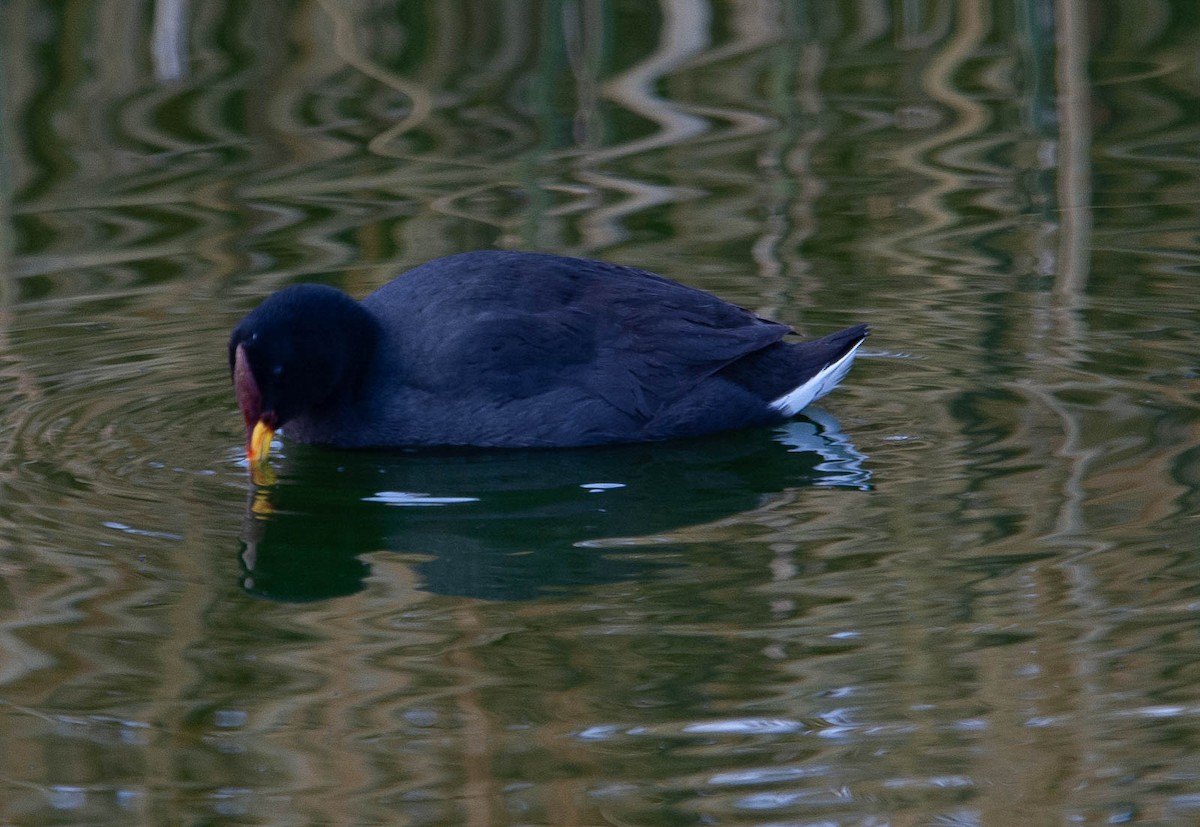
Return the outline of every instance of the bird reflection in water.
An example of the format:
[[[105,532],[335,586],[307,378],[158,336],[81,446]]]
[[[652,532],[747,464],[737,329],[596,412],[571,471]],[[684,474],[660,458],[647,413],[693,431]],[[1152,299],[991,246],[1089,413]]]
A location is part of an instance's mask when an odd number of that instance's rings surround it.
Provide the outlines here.
[[[866,490],[871,478],[861,454],[829,414],[813,409],[782,427],[747,430],[700,439],[564,450],[423,449],[386,453],[333,451],[293,446],[272,486],[252,486],[243,532],[243,589],[257,596],[284,601],[313,601],[362,591],[371,569],[363,556],[380,550],[418,556],[412,564],[417,587],[434,593],[497,600],[526,600],[553,591],[633,578],[650,569],[678,563],[668,557],[638,554],[663,534],[724,519],[760,507],[770,495],[814,486]]]

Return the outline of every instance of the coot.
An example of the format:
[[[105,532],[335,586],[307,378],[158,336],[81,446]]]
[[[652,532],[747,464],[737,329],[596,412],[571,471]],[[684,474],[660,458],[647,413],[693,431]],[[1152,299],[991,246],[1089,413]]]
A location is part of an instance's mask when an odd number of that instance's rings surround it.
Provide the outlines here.
[[[252,464],[265,460],[274,430],[284,425],[289,438],[306,443],[345,447],[453,445],[495,447],[564,447],[660,440],[782,422],[834,388],[847,372],[869,329],[860,324],[807,343],[782,342],[792,330],[700,291],[641,270],[602,262],[542,254],[489,251],[448,256],[416,267],[359,301],[329,286],[298,284],[272,295],[233,329],[228,348],[235,393],[247,427],[247,454]]]

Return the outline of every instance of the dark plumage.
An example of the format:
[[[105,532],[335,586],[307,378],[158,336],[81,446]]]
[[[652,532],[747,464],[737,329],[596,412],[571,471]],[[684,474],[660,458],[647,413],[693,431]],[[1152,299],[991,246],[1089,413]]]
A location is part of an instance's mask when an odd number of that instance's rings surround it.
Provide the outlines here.
[[[473,252],[435,260],[405,273],[359,302],[331,287],[298,284],[270,297],[233,329],[228,352],[239,405],[246,420],[251,459],[263,456],[274,428],[285,426],[289,437],[304,442],[346,447],[434,445],[557,447],[660,440],[783,421],[837,385],[868,331],[862,324],[807,343],[783,343],[790,327],[758,317],[709,294],[640,270],[594,261],[516,252]]]

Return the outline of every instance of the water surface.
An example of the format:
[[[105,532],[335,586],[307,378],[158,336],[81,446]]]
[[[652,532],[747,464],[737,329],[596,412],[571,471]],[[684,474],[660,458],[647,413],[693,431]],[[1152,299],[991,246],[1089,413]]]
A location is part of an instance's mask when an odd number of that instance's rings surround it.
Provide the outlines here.
[[[1200,21],[1187,3],[834,3],[576,2],[44,3],[10,0],[0,14],[0,822],[28,824],[604,824],[839,825],[1192,823],[1200,819],[1200,551],[1200,243]],[[875,333],[844,386],[790,426],[679,443],[589,451],[340,453],[281,443],[269,489],[248,481],[224,348],[229,328],[274,288],[318,280],[361,295],[421,260],[479,247],[588,255],[653,269],[816,335],[863,320]]]

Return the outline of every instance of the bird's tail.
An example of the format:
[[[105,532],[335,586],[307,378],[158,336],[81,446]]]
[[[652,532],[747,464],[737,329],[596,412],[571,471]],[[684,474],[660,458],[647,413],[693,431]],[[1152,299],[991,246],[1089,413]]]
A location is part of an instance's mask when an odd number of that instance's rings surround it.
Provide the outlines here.
[[[789,345],[793,357],[801,363],[801,375],[806,377],[800,384],[771,401],[769,407],[788,417],[793,416],[813,402],[833,390],[847,374],[859,349],[869,334],[868,325],[860,324],[834,333],[817,340]]]

